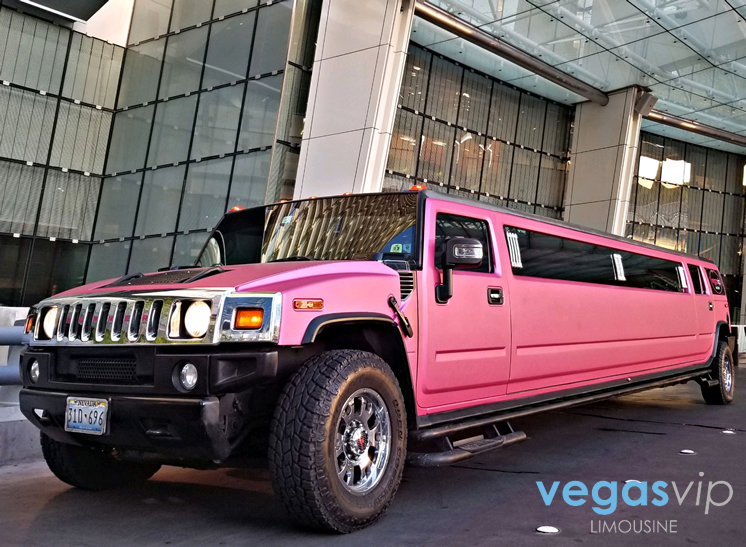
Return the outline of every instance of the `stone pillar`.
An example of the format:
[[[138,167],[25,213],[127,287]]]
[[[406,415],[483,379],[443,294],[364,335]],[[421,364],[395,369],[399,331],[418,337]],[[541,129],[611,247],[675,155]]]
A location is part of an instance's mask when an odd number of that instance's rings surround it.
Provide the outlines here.
[[[637,87],[632,87],[609,94],[610,101],[605,107],[589,102],[577,104],[571,150],[571,160],[565,196],[564,220],[619,235],[624,235],[630,194],[637,159],[642,116],[633,109],[641,91]]]
[[[324,0],[322,9],[306,117],[294,194],[295,198],[346,193],[376,192],[381,190],[414,12],[414,0]]]

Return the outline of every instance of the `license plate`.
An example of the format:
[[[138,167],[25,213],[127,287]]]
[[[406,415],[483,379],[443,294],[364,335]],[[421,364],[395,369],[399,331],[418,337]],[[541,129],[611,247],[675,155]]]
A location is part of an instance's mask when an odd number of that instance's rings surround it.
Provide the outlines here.
[[[65,431],[97,435],[105,434],[107,422],[108,401],[103,399],[96,399],[76,397],[68,397],[65,424]]]

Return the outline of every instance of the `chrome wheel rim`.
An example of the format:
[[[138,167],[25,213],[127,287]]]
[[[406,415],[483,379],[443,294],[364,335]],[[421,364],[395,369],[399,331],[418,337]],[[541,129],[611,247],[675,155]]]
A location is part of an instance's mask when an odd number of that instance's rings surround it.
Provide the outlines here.
[[[727,393],[730,393],[732,388],[733,382],[733,376],[731,362],[727,356],[724,360],[723,381],[724,388]]]
[[[363,388],[353,393],[343,405],[335,432],[334,456],[337,476],[345,490],[355,495],[362,495],[374,488],[381,480],[389,460],[391,440],[391,424],[388,410],[381,396],[375,391],[369,388]]]

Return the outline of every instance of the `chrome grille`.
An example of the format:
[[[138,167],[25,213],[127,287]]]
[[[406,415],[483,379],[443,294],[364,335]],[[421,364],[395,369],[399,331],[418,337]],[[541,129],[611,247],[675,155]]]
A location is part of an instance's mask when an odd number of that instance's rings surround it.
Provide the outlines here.
[[[401,272],[400,270],[399,274],[400,278],[400,282],[401,300],[405,300],[414,290],[414,272]]]

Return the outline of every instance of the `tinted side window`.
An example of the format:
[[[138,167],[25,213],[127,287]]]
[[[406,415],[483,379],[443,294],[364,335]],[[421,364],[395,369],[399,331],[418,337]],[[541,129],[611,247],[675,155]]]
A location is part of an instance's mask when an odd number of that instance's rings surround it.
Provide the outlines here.
[[[505,230],[511,257],[512,270],[515,275],[583,282],[678,292],[681,288],[677,268],[679,263],[551,235],[506,226]]]
[[[612,255],[616,251],[603,247],[550,235],[509,227],[505,228],[510,248],[511,238],[519,244],[521,267],[512,266],[514,275],[616,285],[614,273]]]
[[[701,276],[701,271],[699,267],[694,265],[688,265],[689,272],[692,279],[693,291],[696,294],[704,294],[704,289]]]
[[[711,269],[707,269],[707,274],[713,294],[720,295],[724,294],[725,290],[723,285],[722,280],[717,270]]]
[[[436,267],[440,268],[444,242],[447,238],[460,237],[473,238],[479,240],[483,247],[484,259],[478,268],[469,268],[468,271],[483,272],[488,273],[492,271],[492,255],[487,222],[486,221],[463,216],[440,213],[436,216],[435,245],[435,263]]]

